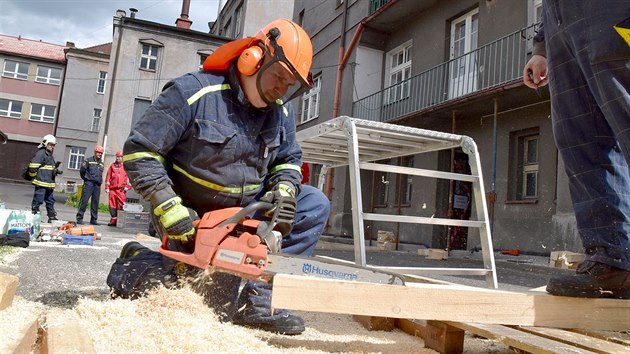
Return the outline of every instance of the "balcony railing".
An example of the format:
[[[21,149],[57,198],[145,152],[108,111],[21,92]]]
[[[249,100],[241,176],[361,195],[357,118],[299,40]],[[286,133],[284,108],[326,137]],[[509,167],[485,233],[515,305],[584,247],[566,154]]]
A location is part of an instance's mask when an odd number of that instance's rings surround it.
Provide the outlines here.
[[[369,14],[371,15],[372,14],[378,10],[380,8],[389,2],[391,0],[370,0]]]
[[[534,33],[534,25],[514,32],[459,57],[450,60],[376,93],[359,100],[353,103],[353,117],[384,122],[467,95],[471,95],[478,91],[492,88],[521,78],[523,68],[526,63],[531,52],[531,38]]]

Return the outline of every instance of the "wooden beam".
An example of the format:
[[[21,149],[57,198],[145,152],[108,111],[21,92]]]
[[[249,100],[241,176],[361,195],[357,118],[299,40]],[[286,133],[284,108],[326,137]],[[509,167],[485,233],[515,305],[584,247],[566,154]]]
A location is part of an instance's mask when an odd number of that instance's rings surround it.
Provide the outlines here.
[[[311,277],[278,274],[274,278],[272,300],[272,307],[317,312],[339,313],[370,316],[447,321],[567,328],[579,328],[624,331],[630,328],[630,301],[611,299],[589,299],[553,296],[548,294],[536,292],[515,292],[437,284],[409,284],[405,286],[332,280]],[[366,294],[370,294],[369,301],[359,301],[356,299],[366,299]]]
[[[42,342],[41,354],[51,354],[82,353],[91,354],[96,353],[92,340],[89,336],[86,329],[80,326],[78,317],[74,312],[67,310],[54,309],[47,314],[46,327]]]
[[[18,277],[8,274],[4,273],[0,273],[0,310],[4,310],[11,305],[16,292],[19,281]]]

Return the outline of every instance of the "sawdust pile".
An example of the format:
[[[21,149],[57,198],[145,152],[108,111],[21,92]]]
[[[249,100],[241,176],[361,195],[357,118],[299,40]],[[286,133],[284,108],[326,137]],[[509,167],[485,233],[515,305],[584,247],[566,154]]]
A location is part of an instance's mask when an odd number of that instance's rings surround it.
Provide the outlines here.
[[[158,288],[143,298],[134,301],[121,299],[102,302],[82,298],[74,310],[77,314],[83,327],[92,339],[97,353],[206,353],[213,352],[236,353],[252,352],[271,353],[436,353],[431,350],[423,348],[422,340],[398,331],[388,332],[370,332],[352,320],[350,316],[324,314],[300,313],[306,320],[307,329],[303,334],[296,336],[283,336],[245,328],[227,323],[220,323],[213,311],[203,304],[203,298],[189,289],[172,289]]]

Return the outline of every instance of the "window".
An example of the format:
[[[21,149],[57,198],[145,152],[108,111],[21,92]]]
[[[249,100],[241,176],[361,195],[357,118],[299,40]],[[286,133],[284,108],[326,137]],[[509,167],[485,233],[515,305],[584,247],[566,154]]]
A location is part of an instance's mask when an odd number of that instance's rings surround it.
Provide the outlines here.
[[[70,147],[70,151],[68,161],[68,169],[75,170],[79,170],[82,163],[85,157],[85,153],[86,149],[85,147]]]
[[[542,18],[542,0],[533,0],[533,23],[540,23],[540,22]]]
[[[151,105],[151,101],[149,100],[139,99],[135,99],[134,104],[133,110],[132,117],[131,127],[133,127],[137,121],[141,118],[144,113],[149,107]]]
[[[37,73],[35,81],[37,82],[51,84],[55,85],[59,85],[61,81],[61,69],[57,68],[42,66],[38,66]]]
[[[387,205],[389,190],[389,183],[388,176],[386,172],[378,171],[373,171],[374,194],[373,207],[386,207]],[[386,164],[388,163],[387,159],[376,162],[382,164]]]
[[[3,72],[3,76],[13,78],[24,80],[28,80],[28,73],[29,65],[28,63],[12,61],[10,60],[5,60],[4,65]]]
[[[472,92],[477,89],[477,55],[476,50],[478,46],[478,30],[479,26],[478,15],[478,8],[464,15],[451,22],[451,42],[450,55],[451,61],[449,67],[451,73],[449,87],[449,98],[455,98]]]
[[[92,132],[97,132],[99,131],[102,109],[96,109],[96,107],[93,111],[93,115],[91,129]]]
[[[509,199],[514,201],[535,200],[538,196],[539,153],[539,143],[540,137],[538,128],[533,128],[529,129],[510,133],[510,155],[511,159],[510,174],[509,178],[510,184],[508,188]]]
[[[5,116],[15,118],[20,118],[21,116],[22,106],[23,102],[3,99],[0,99],[0,116]]]
[[[399,174],[400,181],[400,185],[399,183],[401,189],[399,195],[400,205],[410,205],[412,198],[413,176],[409,175]],[[406,167],[413,167],[414,163],[414,156],[401,157],[401,166]]]
[[[43,122],[52,123],[54,122],[54,118],[56,107],[54,106],[38,104],[33,103],[31,106],[31,112],[29,118],[29,120],[35,121],[39,121]]]
[[[234,16],[235,20],[234,29],[234,33],[233,37],[235,38],[239,38],[240,37],[242,33],[242,28],[241,30],[242,24],[242,7],[240,4],[239,6],[235,11]]]
[[[223,28],[223,35],[227,37],[229,37],[230,36],[231,20],[230,18],[226,23]]]
[[[158,53],[158,47],[153,45],[143,44],[142,46],[142,50],[140,64],[140,69],[155,71],[156,70]]]
[[[387,55],[387,67],[388,87],[385,91],[385,97],[386,103],[392,103],[405,98],[409,97],[409,84],[406,80],[410,78],[411,74],[411,66],[412,60],[411,51],[412,47],[411,40],[403,45],[391,51]]]
[[[321,76],[317,76],[313,78],[313,87],[307,92],[303,94],[302,99],[300,122],[303,123],[316,118],[319,116],[319,106],[321,86]]]
[[[199,64],[198,69],[201,70],[203,69],[203,64],[208,56],[208,54],[200,53],[199,56]]]
[[[107,72],[103,71],[100,71],[97,86],[97,93],[100,94],[104,94],[105,92],[107,76]]]
[[[522,186],[521,193],[524,198],[530,198],[537,197],[538,172],[539,168],[538,151],[538,146],[539,136],[537,135],[531,136],[523,137],[523,157]]]

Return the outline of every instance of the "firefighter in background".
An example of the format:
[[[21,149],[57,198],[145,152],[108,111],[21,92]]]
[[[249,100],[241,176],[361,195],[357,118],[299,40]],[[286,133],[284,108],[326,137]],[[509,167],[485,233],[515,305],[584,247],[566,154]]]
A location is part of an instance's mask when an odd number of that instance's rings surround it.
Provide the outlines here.
[[[94,225],[98,225],[98,208],[100,196],[100,189],[103,178],[104,165],[102,159],[104,148],[98,144],[94,151],[94,156],[88,158],[83,161],[80,170],[80,175],[84,182],[78,211],[76,217],[76,224],[83,224],[83,217],[87,207],[88,200],[91,199],[90,220],[90,224]]]
[[[109,195],[108,200],[111,219],[107,226],[117,226],[117,218],[118,210],[123,208],[123,206],[126,201],[126,191],[130,190],[131,186],[129,183],[127,174],[124,169],[122,163],[123,153],[121,149],[116,154],[115,162],[110,165],[107,172],[105,181],[105,192]]]
[[[49,223],[58,219],[56,217],[57,214],[54,207],[55,201],[54,195],[55,181],[56,176],[63,173],[58,169],[59,163],[55,162],[53,155],[54,148],[56,144],[56,138],[50,134],[45,136],[39,146],[37,152],[32,159],[28,166],[28,173],[35,188],[32,203],[32,214],[38,213],[41,205],[45,202]]]

